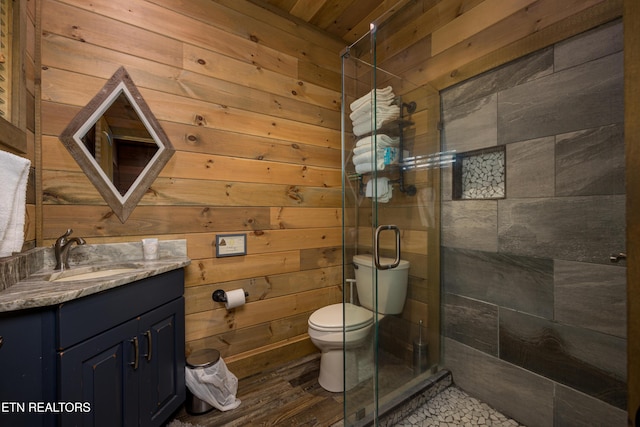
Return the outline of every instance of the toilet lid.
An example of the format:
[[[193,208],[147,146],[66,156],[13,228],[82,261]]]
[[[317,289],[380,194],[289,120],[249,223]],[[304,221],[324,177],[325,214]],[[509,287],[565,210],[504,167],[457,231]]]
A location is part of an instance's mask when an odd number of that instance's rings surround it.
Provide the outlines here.
[[[373,323],[373,317],[372,312],[364,308],[348,303],[344,304],[344,310],[346,314],[346,325],[343,321],[343,304],[339,303],[324,307],[315,311],[310,317],[308,322],[310,326],[319,331],[342,331],[343,327],[348,331],[360,329]]]
[[[370,267],[372,268],[374,264],[373,257],[371,254],[360,254],[353,256],[353,260],[354,264],[362,266]],[[391,270],[401,270],[408,269],[410,265],[409,261],[403,260],[401,259],[397,267],[396,267]],[[394,258],[380,257],[379,261],[381,265],[388,265],[392,264],[395,260]]]

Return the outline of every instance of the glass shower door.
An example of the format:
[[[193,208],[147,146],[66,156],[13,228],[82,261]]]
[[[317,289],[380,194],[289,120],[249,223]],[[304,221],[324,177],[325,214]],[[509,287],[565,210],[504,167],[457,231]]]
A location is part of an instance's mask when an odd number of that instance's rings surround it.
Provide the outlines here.
[[[399,73],[383,69],[387,63],[392,68],[398,59],[383,55],[400,23],[390,16],[378,19],[368,35],[347,48],[342,56],[343,86],[342,111],[343,177],[343,241],[344,283],[353,285],[344,288],[344,302],[359,305],[371,300],[372,327],[363,342],[353,347],[349,339],[350,325],[349,313],[345,310],[345,425],[358,425],[373,421],[375,425],[391,402],[400,399],[431,375],[438,363],[440,350],[439,315],[439,174],[434,167],[440,163],[438,133],[439,95],[431,88],[414,84]],[[404,283],[393,283],[388,295],[379,281],[382,275],[392,270],[401,261],[409,266],[408,281],[401,313],[386,313],[388,297],[402,292]],[[356,267],[352,259],[355,255],[366,256],[370,263],[366,272],[360,271],[355,285]]]

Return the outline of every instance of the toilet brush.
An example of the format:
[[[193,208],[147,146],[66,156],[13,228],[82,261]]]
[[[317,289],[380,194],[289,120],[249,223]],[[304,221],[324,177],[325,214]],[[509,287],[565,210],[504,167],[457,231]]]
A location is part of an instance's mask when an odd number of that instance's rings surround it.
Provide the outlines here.
[[[414,375],[417,375],[425,371],[426,371],[428,363],[428,343],[422,339],[422,319],[419,322],[419,333],[418,339],[413,341],[413,369]]]

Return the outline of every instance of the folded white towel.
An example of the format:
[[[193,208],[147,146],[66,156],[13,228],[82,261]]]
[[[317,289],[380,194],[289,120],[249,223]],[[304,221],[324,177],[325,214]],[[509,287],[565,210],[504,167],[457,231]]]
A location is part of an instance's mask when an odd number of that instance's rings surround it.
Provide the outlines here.
[[[398,149],[394,147],[386,147],[384,148],[379,148],[375,150],[375,160],[378,164],[381,159],[383,166],[397,163],[398,159]],[[374,160],[374,150],[369,150],[354,156],[352,160],[353,164],[357,166],[361,164],[372,163]]]
[[[0,181],[2,185],[0,189],[0,257],[10,256],[13,252],[17,252],[21,251],[24,241],[25,210],[26,200],[26,191],[30,165],[30,161],[24,158],[4,151],[0,151]]]
[[[393,137],[383,133],[375,135],[375,140],[377,144],[385,144],[385,143],[393,145],[399,143],[399,137]],[[374,135],[369,135],[359,139],[356,143],[356,148],[364,147],[371,147],[372,142],[374,139]]]
[[[387,156],[383,155],[379,156],[375,159],[375,166],[373,160],[367,162],[365,161],[355,164],[355,171],[359,174],[363,174],[371,172],[375,169],[377,171],[383,171],[387,165],[392,164],[397,164],[398,159],[397,151],[393,153],[393,158],[387,161]]]
[[[377,121],[382,120],[384,121],[389,120],[394,120],[398,118],[400,113],[400,108],[396,105],[390,105],[388,106],[377,109],[376,108],[375,117]],[[372,112],[370,111],[358,116],[356,119],[352,121],[353,126],[355,127],[368,121],[368,122],[372,121]]]
[[[355,155],[352,159],[353,164],[356,166],[363,164],[370,163],[374,161],[373,156],[373,151],[369,150],[362,153],[358,155]],[[380,149],[376,151],[376,161],[381,159],[384,155],[384,150]]]
[[[355,165],[355,169],[356,173],[361,174],[363,174],[368,173],[373,171],[373,167],[371,163],[362,163]],[[376,165],[376,170],[380,171],[384,170],[384,164],[383,160],[379,159]]]
[[[385,203],[389,202],[392,196],[392,190],[393,190],[391,182],[388,177],[382,177],[375,179],[368,180],[365,191],[365,196],[375,198],[377,202]]]
[[[349,117],[353,122],[358,121],[361,117],[366,116],[370,116],[373,110],[371,103],[367,103],[350,113]],[[392,107],[399,108],[398,106],[393,104],[394,99],[392,98],[387,101],[383,101],[377,100],[375,109],[376,113],[379,113],[387,111]]]
[[[371,103],[375,92],[376,103],[377,102],[392,100],[395,96],[392,87],[388,85],[388,87],[381,89],[376,89],[371,91],[365,95],[352,102],[350,105],[351,112],[356,110],[367,103]]]
[[[367,136],[362,138],[356,142],[356,146],[353,150],[354,157],[365,152],[373,150],[373,143],[374,139],[372,135]],[[378,134],[375,139],[376,143],[376,148],[397,147],[399,144],[399,137],[391,137],[385,134]]]
[[[375,123],[372,123],[372,120],[368,120],[360,124],[354,125],[353,130],[353,134],[356,136],[361,136],[370,133],[374,130],[381,129],[385,124],[397,119],[397,116],[391,116],[387,117],[377,117]]]

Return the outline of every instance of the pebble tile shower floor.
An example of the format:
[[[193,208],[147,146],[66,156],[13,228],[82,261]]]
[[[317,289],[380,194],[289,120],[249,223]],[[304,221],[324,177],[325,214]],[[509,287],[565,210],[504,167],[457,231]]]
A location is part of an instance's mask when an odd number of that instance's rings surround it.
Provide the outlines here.
[[[500,413],[486,404],[470,396],[455,386],[450,386],[395,425],[399,427],[452,427],[465,426],[518,427],[524,426]]]

